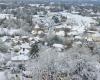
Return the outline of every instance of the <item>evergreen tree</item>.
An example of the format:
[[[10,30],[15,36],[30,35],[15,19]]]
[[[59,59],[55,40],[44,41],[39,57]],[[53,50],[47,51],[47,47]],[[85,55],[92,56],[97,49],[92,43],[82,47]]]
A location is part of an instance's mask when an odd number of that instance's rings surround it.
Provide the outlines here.
[[[55,23],[59,23],[60,22],[58,17],[57,16],[53,16],[52,19],[53,19]]]
[[[36,43],[31,45],[30,56],[31,58],[35,57],[34,58],[39,56],[38,53],[39,51],[38,44]]]

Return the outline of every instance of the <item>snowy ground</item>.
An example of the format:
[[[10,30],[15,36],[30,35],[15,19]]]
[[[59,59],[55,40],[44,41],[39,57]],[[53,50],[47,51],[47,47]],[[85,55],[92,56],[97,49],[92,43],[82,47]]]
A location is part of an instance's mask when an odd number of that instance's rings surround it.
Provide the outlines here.
[[[0,80],[7,80],[6,75],[5,77],[5,72],[4,71],[0,71]]]

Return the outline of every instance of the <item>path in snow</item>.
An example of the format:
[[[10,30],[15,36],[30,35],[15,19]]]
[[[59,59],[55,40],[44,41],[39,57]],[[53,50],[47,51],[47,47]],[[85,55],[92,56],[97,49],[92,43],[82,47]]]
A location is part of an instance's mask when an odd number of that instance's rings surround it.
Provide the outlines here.
[[[7,80],[6,75],[5,77],[5,72],[3,71],[4,72],[0,72],[0,80]]]

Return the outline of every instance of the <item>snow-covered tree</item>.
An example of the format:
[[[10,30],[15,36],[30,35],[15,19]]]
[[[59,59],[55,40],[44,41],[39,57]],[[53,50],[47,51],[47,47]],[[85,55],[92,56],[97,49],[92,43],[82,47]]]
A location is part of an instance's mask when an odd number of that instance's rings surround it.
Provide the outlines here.
[[[0,51],[3,52],[7,52],[8,50],[8,46],[6,45],[5,44],[0,38]]]
[[[39,56],[38,51],[39,53],[39,48],[37,43],[31,45],[30,56],[32,59],[34,57],[35,58]]]

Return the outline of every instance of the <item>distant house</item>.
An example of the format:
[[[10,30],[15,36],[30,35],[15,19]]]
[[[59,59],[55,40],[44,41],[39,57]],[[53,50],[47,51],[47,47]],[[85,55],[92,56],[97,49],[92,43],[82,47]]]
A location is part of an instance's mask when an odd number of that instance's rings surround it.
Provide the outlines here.
[[[70,32],[71,27],[66,25],[58,25],[60,26],[55,26],[54,30],[56,34],[56,35],[63,36],[67,35],[68,32]]]
[[[96,31],[88,31],[88,33],[86,37],[87,41],[91,41],[100,42],[100,33]]]
[[[35,35],[41,35],[39,34],[44,33],[48,32],[48,27],[44,25],[40,25],[36,24],[32,31],[32,34]]]
[[[38,31],[40,30],[40,27],[37,23],[33,29],[33,30],[37,32]]]
[[[64,31],[64,30],[69,31],[71,28],[71,26],[63,25],[57,25],[59,26],[55,26],[55,30],[54,28],[55,32]]]
[[[38,34],[38,31],[42,30],[41,29],[39,25],[37,24],[36,24],[32,31],[32,34]]]
[[[59,25],[57,26],[53,26],[55,27],[54,31],[57,32],[58,32],[64,29],[64,26],[63,25]]]

